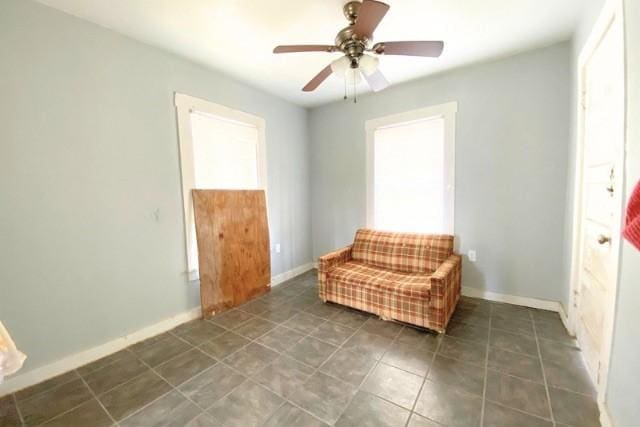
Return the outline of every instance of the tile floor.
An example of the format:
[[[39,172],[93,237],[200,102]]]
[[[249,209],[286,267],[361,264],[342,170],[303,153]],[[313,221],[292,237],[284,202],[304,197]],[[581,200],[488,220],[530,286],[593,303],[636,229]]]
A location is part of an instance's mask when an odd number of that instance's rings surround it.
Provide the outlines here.
[[[554,313],[466,298],[462,298],[445,337],[378,319],[370,315],[318,301],[315,272],[309,272],[273,289],[271,293],[208,321],[198,320],[13,395],[0,398],[0,426],[202,426],[412,426],[565,426],[586,427],[599,425],[594,392],[573,342]]]

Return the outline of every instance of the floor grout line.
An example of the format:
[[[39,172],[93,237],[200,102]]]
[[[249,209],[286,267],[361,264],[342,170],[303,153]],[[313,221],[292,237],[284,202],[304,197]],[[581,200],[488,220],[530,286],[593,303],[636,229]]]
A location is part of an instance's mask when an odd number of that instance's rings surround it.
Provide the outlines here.
[[[18,415],[21,425],[25,425],[25,422],[22,413],[18,404],[18,401],[16,396],[15,393],[11,393],[12,397],[16,411]]]
[[[537,333],[537,330],[535,322],[533,318],[533,315],[530,311],[531,320],[532,318],[535,337],[536,345],[538,353],[538,357],[541,364],[541,367],[544,384],[550,416],[551,421],[554,426],[556,426],[556,421],[554,415],[552,406],[549,388],[544,367],[544,362],[542,358],[539,341]]]
[[[480,426],[483,427],[484,425],[484,419],[486,407],[486,397],[488,381],[489,358],[489,354],[491,346],[491,333],[492,329],[493,313],[494,307],[491,305],[489,311],[490,315],[489,320],[487,340],[485,354],[484,377],[483,386],[481,407],[480,422]]]
[[[106,408],[100,400],[95,393],[89,386],[85,379],[78,373],[78,374],[85,385],[93,397],[97,402],[99,405],[111,420],[114,424],[112,425],[119,426],[118,422],[111,414]]]

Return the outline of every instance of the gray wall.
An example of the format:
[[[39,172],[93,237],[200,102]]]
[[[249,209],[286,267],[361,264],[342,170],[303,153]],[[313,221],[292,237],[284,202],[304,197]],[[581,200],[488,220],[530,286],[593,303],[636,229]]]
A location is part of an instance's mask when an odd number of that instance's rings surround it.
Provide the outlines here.
[[[269,216],[272,241],[282,243],[282,254],[273,254],[273,275],[311,261],[307,111],[217,73],[28,0],[3,0],[0,13],[0,270],[0,317],[29,358],[24,369],[28,370],[133,331],[199,305],[198,285],[186,283],[181,187],[173,94],[175,90],[265,117],[267,125]]]
[[[567,184],[567,142],[569,138],[570,68],[571,46],[568,42],[503,59],[469,67],[395,86],[373,96],[363,96],[355,105],[351,102],[339,102],[316,108],[310,111],[312,188],[313,257],[351,242],[355,230],[366,223],[365,133],[364,124],[369,119],[450,101],[458,101],[456,139],[456,206],[455,225],[462,253],[474,248],[478,253],[477,263],[464,262],[464,285],[501,293],[559,301],[566,292],[566,283],[562,281],[565,204]]]
[[[640,351],[640,252],[625,241],[622,254],[617,303],[617,314],[608,386],[607,405],[615,427],[629,427],[638,425],[640,417]],[[627,166],[626,188],[629,195],[640,178],[640,105],[640,2],[633,0],[625,0],[626,25],[627,79]]]

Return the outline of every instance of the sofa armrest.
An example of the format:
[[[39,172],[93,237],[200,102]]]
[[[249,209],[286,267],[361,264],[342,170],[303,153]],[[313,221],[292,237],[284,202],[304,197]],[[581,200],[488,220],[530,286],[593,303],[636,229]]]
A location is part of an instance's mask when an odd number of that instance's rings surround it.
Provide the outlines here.
[[[440,332],[444,332],[450,317],[454,310],[461,293],[461,256],[454,254],[445,260],[430,278],[431,285],[430,289],[429,316],[438,327],[434,328]]]
[[[352,245],[342,248],[319,257],[318,268],[319,294],[322,299],[325,299],[324,294],[325,296],[327,281],[327,273],[334,268],[351,260],[351,253]]]

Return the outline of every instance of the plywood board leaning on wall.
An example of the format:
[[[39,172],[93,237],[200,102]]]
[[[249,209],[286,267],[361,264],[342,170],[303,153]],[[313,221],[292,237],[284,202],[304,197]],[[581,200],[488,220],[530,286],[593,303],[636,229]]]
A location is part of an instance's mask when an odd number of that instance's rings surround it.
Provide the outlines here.
[[[202,311],[204,316],[208,317],[241,304],[268,291],[270,286],[270,248],[265,195],[264,190],[192,190],[194,207],[198,253]]]

